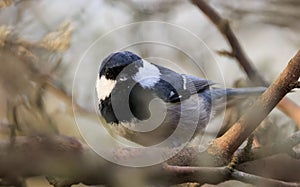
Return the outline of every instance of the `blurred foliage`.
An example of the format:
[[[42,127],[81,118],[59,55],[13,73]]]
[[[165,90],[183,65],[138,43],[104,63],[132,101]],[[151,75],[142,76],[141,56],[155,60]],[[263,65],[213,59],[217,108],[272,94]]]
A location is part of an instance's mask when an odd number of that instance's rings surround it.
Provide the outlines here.
[[[4,8],[9,6],[12,5],[13,1],[14,0],[2,0],[0,3],[0,8]]]
[[[201,38],[212,50],[223,50],[227,45],[201,13],[187,2],[178,0],[157,0],[153,1],[145,0],[130,0],[120,1],[116,0],[90,1],[79,0],[73,1],[53,1],[49,0],[37,1],[24,1],[2,0],[0,4],[0,116],[0,130],[1,138],[7,138],[11,133],[11,126],[16,126],[17,135],[54,134],[60,133],[82,139],[74,121],[73,109],[80,111],[88,126],[92,126],[97,119],[93,110],[93,94],[87,85],[94,85],[94,76],[89,73],[98,68],[100,59],[95,54],[89,58],[95,61],[92,67],[84,67],[85,76],[80,77],[81,83],[79,94],[74,96],[74,104],[71,98],[72,83],[77,67],[84,51],[100,36],[118,26],[138,21],[153,20],[165,21],[183,26]],[[227,1],[213,0],[214,4],[234,23],[235,27],[249,29],[254,27],[256,32],[244,33],[241,37],[244,42],[249,53],[266,77],[274,77],[291,55],[300,45],[299,33],[300,1],[296,0],[284,0]],[[294,125],[288,118],[281,118],[282,114],[274,113],[255,131],[259,145],[266,145],[279,141],[294,131]],[[231,58],[220,57],[214,54],[221,63],[217,66],[223,74],[228,84],[238,87],[248,86],[249,83],[232,83],[241,78],[245,78]],[[140,28],[129,33],[125,33],[102,45],[109,48],[117,46],[126,38],[133,39],[139,37],[143,38],[142,34],[150,32],[158,38],[162,37],[167,38],[161,32],[147,28]],[[253,98],[246,102],[228,107],[222,133],[232,125],[247,108],[253,103]],[[219,73],[200,49],[185,49],[202,58],[201,64],[211,75]],[[150,46],[143,46],[139,48],[141,55],[150,56],[156,53],[166,53],[166,51],[160,51]],[[281,33],[277,30],[270,30],[258,23],[267,23],[278,28],[286,28],[294,32]],[[181,54],[167,51],[169,55],[177,59],[177,63],[183,67],[187,66]],[[30,185],[35,186],[46,185],[45,181],[41,182],[39,178],[37,183],[30,181]],[[181,38],[175,38],[182,43],[193,43],[193,41],[185,41]],[[291,43],[287,38],[297,36]],[[229,186],[234,183],[228,183],[219,186]],[[252,46],[246,41],[255,42]],[[261,34],[263,41],[258,41]],[[78,106],[76,102],[80,103],[82,107]],[[171,35],[166,30],[167,36]],[[196,70],[189,68],[191,72]],[[99,50],[97,54],[103,52]]]
[[[279,27],[285,27],[291,29],[291,28],[299,31],[300,27],[299,20],[300,16],[299,11],[300,5],[300,1],[296,0],[257,0],[249,1],[245,0],[237,1],[221,1],[216,0],[212,1],[218,6],[221,7],[225,14],[232,18],[236,21],[243,22],[247,20],[254,24],[260,22],[278,26]]]

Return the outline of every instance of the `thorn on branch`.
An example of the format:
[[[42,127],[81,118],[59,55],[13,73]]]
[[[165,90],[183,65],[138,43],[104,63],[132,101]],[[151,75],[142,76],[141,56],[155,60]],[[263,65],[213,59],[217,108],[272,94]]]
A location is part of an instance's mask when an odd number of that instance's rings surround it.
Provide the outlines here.
[[[228,57],[232,58],[236,58],[235,57],[234,53],[226,50],[219,50],[217,51],[216,51],[219,55]]]

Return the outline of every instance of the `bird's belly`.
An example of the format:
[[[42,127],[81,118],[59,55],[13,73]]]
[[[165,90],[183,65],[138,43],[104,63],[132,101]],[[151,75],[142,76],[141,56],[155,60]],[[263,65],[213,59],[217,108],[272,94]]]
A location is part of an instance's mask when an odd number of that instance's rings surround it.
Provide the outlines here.
[[[113,132],[129,140],[145,146],[150,146],[162,143],[165,145],[180,145],[188,142],[197,134],[206,127],[209,120],[210,113],[209,109],[205,108],[204,99],[198,96],[199,95],[195,95],[190,98],[180,103],[170,103],[166,105],[167,109],[155,108],[156,111],[152,113],[150,119],[152,118],[154,123],[150,120],[146,123],[143,121],[136,121],[129,123],[121,123],[117,125],[111,125],[110,127]],[[145,126],[148,128],[141,128]],[[159,118],[164,117],[162,120]]]

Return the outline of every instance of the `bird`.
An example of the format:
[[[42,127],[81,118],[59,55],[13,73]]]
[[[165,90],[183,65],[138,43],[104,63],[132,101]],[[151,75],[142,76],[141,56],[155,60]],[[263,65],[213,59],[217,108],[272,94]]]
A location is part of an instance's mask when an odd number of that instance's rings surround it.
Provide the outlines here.
[[[143,146],[155,146],[159,145],[175,147],[186,144],[196,136],[204,131],[210,119],[220,107],[226,103],[226,98],[245,97],[252,95],[259,95],[265,91],[266,87],[232,88],[214,88],[215,83],[209,80],[191,75],[178,73],[168,68],[149,62],[131,51],[118,51],[107,56],[101,63],[95,86],[98,100],[99,112],[100,117],[110,132]]]

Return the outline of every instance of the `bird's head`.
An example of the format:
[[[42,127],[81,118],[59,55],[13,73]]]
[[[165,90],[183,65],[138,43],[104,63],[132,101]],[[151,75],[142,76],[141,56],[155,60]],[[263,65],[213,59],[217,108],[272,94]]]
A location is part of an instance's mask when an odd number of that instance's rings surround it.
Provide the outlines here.
[[[117,77],[119,77],[119,74],[123,71],[126,66],[132,65],[130,68],[131,72],[123,72],[129,74],[130,73],[134,74],[133,70],[137,71],[140,66],[142,66],[143,61],[142,60],[139,56],[131,52],[127,51],[123,51],[121,52],[117,52],[110,55],[104,59],[101,65],[99,74],[99,78],[104,77],[109,80],[117,80]]]
[[[120,51],[122,52],[118,52],[110,54],[109,56],[104,59],[100,67],[99,74],[99,76],[97,80],[97,90],[98,98],[100,101],[105,99],[108,97],[118,81],[123,81],[133,77],[132,76],[138,72],[138,68],[141,67],[143,62],[141,58],[137,55],[131,52],[127,51]]]
[[[117,83],[128,81],[127,82],[131,81],[132,85],[139,83],[142,87],[147,88],[154,86],[158,82],[160,78],[160,72],[157,66],[148,62],[137,55],[131,52],[127,51],[120,51],[122,52],[117,52],[110,55],[104,59],[101,65],[99,72],[99,76],[97,80],[97,92],[99,101],[106,99],[110,95],[112,91],[115,87]]]

